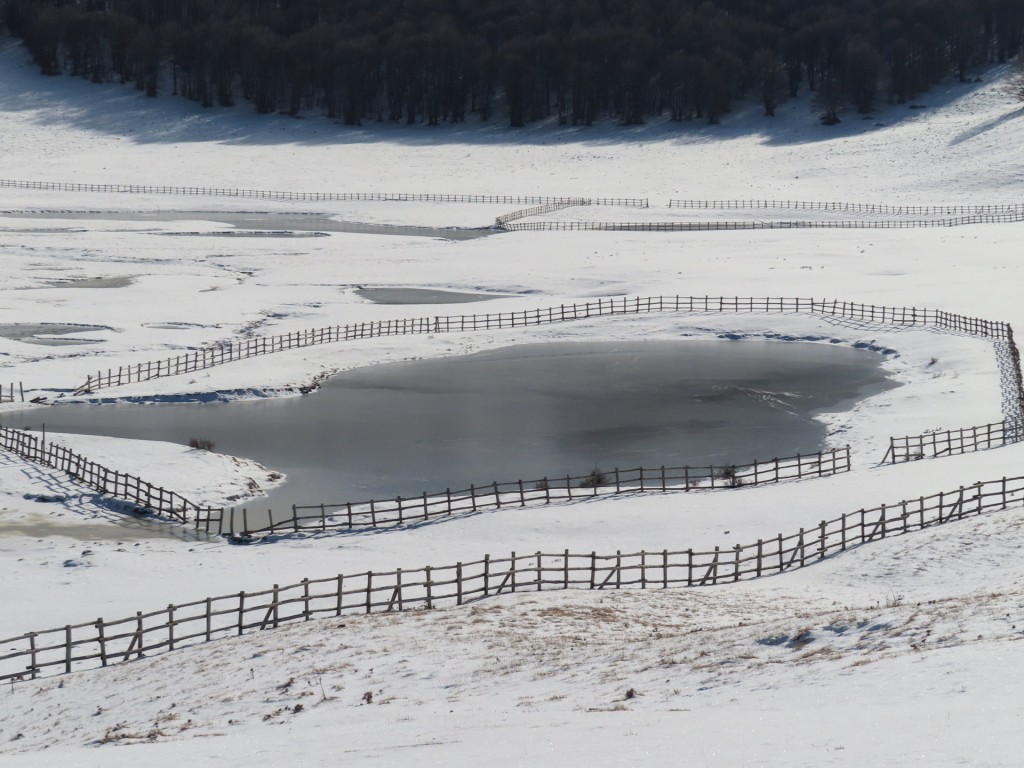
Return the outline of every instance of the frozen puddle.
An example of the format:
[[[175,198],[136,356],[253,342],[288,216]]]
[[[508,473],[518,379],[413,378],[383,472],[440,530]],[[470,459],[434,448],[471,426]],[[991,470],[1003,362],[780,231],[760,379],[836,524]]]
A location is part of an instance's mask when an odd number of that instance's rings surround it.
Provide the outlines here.
[[[50,346],[75,345],[99,343],[100,340],[68,338],[47,338],[51,336],[66,336],[67,334],[91,332],[105,330],[113,330],[109,327],[103,326],[48,323],[40,324],[0,324],[0,337],[31,344]]]
[[[502,295],[483,293],[469,293],[444,290],[417,288],[379,287],[381,288],[361,288],[355,291],[357,295],[374,303],[385,305],[446,304],[468,303],[488,301],[507,297]]]
[[[142,326],[147,328],[165,330],[182,330],[194,328],[212,327],[210,326],[196,323],[172,321],[167,322],[152,322],[142,323]]]
[[[99,277],[78,279],[72,279],[53,281],[49,282],[50,287],[59,288],[106,289],[109,288],[120,288],[132,285],[134,281],[134,276],[120,276],[116,277],[107,277],[103,278]]]
[[[76,432],[187,443],[193,437],[212,441],[219,452],[251,458],[288,476],[288,482],[249,507],[282,509],[294,504],[327,503],[411,495],[491,482],[585,474],[594,468],[723,465],[813,452],[825,443],[825,429],[814,413],[845,410],[862,398],[895,386],[881,369],[881,354],[838,345],[764,341],[680,341],[551,343],[509,347],[466,356],[364,367],[336,375],[319,391],[306,397],[205,404],[63,406],[4,415],[7,426],[45,426],[51,432]]]
[[[59,220],[80,221],[165,222],[202,221],[227,225],[241,229],[224,233],[210,232],[169,233],[201,236],[222,234],[281,236],[288,236],[295,232],[316,233],[352,233],[468,240],[500,233],[497,229],[442,228],[373,224],[337,220],[326,215],[264,212],[245,213],[188,211],[0,211],[0,218]],[[255,233],[243,232],[245,228],[259,231]]]

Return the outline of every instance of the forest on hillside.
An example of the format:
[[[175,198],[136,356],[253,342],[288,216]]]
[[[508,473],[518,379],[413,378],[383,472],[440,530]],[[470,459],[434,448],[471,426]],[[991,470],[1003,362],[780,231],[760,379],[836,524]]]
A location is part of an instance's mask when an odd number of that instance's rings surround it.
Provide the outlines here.
[[[561,124],[588,125],[605,116],[630,126],[664,114],[678,121],[697,119],[718,122],[738,98],[757,99],[770,117],[780,102],[809,89],[824,123],[836,123],[847,108],[866,114],[880,104],[909,102],[948,76],[967,79],[973,67],[1015,57],[1024,39],[1024,0],[0,0],[4,26],[23,41],[43,73],[133,84],[151,96],[169,92],[211,106],[249,102],[259,113],[320,111],[351,126],[373,121],[435,124],[501,116],[517,127],[554,116]]]

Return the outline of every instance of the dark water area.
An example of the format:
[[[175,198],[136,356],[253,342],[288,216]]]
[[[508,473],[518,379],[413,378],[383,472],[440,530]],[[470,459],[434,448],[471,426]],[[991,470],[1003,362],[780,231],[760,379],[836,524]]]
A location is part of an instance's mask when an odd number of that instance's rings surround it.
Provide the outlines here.
[[[447,304],[468,303],[473,303],[506,298],[505,295],[481,293],[471,293],[434,289],[391,287],[380,287],[376,288],[359,288],[354,293],[376,304],[387,305]]]
[[[486,228],[452,228],[375,224],[337,220],[326,215],[264,212],[243,213],[187,211],[0,211],[0,218],[87,221],[160,222],[202,221],[273,232],[283,231],[353,233],[466,240],[498,234],[501,230]]]
[[[190,437],[213,441],[216,451],[252,458],[289,476],[286,484],[247,506],[260,509],[405,496],[491,482],[585,474],[596,467],[601,469],[742,463],[814,452],[823,445],[826,432],[814,413],[847,409],[860,399],[895,386],[883,373],[880,354],[838,345],[767,341],[689,341],[548,343],[507,347],[466,356],[364,367],[332,377],[320,391],[303,397],[207,404],[62,406],[2,416],[5,425],[38,428],[44,422],[49,433],[75,432],[188,443]]]

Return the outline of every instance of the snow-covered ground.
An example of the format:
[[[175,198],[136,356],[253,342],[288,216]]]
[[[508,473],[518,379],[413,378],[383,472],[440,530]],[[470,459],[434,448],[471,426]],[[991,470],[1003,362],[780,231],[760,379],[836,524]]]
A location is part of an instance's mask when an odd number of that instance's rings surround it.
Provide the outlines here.
[[[197,647],[114,667],[3,687],[0,752],[11,766],[205,763],[225,766],[364,762],[429,765],[530,764],[553,759],[567,765],[1017,765],[1024,731],[1019,682],[1024,671],[1024,532],[1015,509],[865,546],[805,570],[730,588],[623,594],[545,594],[496,600],[471,608],[328,620]],[[0,336],[0,377],[55,399],[97,370],[175,355],[189,347],[243,336],[398,317],[532,309],[604,296],[691,295],[798,296],[934,308],[1024,326],[1020,301],[1022,224],[912,230],[502,234],[470,241],[345,234],[316,238],[161,236],[226,229],[203,221],[145,222],[2,217],[0,322],[104,325],[70,336],[90,343],[46,347]],[[904,385],[828,418],[831,442],[855,448],[855,471],[833,478],[721,493],[655,496],[501,511],[383,534],[312,537],[239,547],[131,517],[61,474],[0,455],[0,637],[338,573],[449,563],[512,550],[600,551],[723,546],[792,531],[841,513],[1022,472],[1023,446],[896,466],[876,466],[889,436],[996,421],[1003,417],[993,345],[975,338],[789,315],[661,315],[589,321],[524,330],[379,339],[309,348],[98,393],[103,397],[169,398],[214,391],[232,397],[290,393],[329,371],[393,360],[456,354],[523,341],[776,335],[891,348],[885,367]],[[774,121],[738,113],[719,126],[669,124],[572,130],[544,124],[516,132],[498,125],[342,128],[322,119],[262,118],[70,79],[40,77],[16,44],[0,51],[0,179],[290,190],[651,198],[652,210],[568,208],[564,217],[664,220],[669,199],[750,198],[930,205],[1018,203],[1024,188],[1023,111],[999,93],[997,69],[978,83],[940,85],[917,111],[894,106],[830,129],[814,125],[807,100],[789,102]],[[516,205],[291,201],[0,189],[0,211],[263,211],[315,213],[364,222],[484,228]],[[50,435],[87,455],[209,503],[238,503],[274,481],[273,469],[173,446]],[[387,286],[495,293],[503,298],[471,305],[387,306],[362,299],[357,288]],[[116,277],[112,287],[73,287],[66,281]]]

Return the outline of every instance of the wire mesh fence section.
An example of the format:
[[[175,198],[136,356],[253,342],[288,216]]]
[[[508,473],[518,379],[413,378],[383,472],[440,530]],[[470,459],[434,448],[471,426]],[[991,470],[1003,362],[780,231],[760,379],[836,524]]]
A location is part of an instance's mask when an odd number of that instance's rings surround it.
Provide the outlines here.
[[[567,202],[555,202],[515,211],[496,217],[495,222],[496,226],[502,229],[507,229],[510,222],[534,216],[550,213],[572,207],[590,205],[590,200],[582,198],[578,200]]]
[[[32,679],[43,675],[106,666],[163,651],[329,616],[458,606],[504,594],[555,589],[660,589],[717,585],[753,579],[804,567],[853,547],[994,510],[1024,505],[1024,477],[998,479],[918,498],[848,513],[786,535],[779,534],[747,544],[696,551],[692,549],[606,553],[534,552],[446,565],[336,576],[251,592],[221,595],[109,621],[101,619],[0,640],[0,680]]]
[[[917,216],[1008,215],[1024,214],[1024,204],[972,205],[950,205],[912,206],[839,202],[761,200],[699,200],[671,199],[668,208],[692,209],[745,210],[743,209],[764,210],[771,209],[829,211],[835,212]]]
[[[895,464],[917,460],[927,457],[937,457],[960,454],[1004,446],[1024,440],[1024,422],[1017,420],[961,428],[898,438],[892,437],[883,462]]]
[[[602,470],[596,469],[585,475],[556,477],[472,485],[468,488],[389,499],[312,505],[294,505],[285,513],[269,511],[264,522],[251,519],[246,509],[207,509],[196,514],[195,527],[206,533],[231,536],[291,532],[346,531],[386,528],[510,507],[574,501],[618,494],[649,492],[688,492],[692,490],[736,488],[828,476],[850,471],[851,459],[849,446],[814,453],[741,465],[690,467],[666,467]]]
[[[1014,338],[1012,328],[1008,325],[1005,339],[996,342],[996,355],[1000,373],[1000,384],[1002,395],[1002,403],[1004,419],[1008,421],[1024,421],[1024,379],[1022,375],[1020,354]]]
[[[226,342],[165,359],[99,370],[73,391],[79,395],[105,388],[192,372],[243,359],[315,345],[394,335],[460,332],[503,329],[581,320],[595,317],[660,312],[806,313],[826,315],[894,325],[929,326],[996,339],[1008,339],[1011,333],[1008,324],[925,308],[876,306],[838,300],[803,298],[680,296],[614,298],[504,313],[406,318],[303,330],[275,336],[257,337]]]
[[[0,381],[0,403],[11,402],[25,402],[24,391],[23,383],[11,383],[6,386]]]
[[[77,481],[93,489],[146,510],[169,517],[183,523],[205,509],[176,493],[143,480],[136,476],[107,468],[61,445],[46,441],[23,430],[0,427],[0,447],[29,461],[64,472]]]

